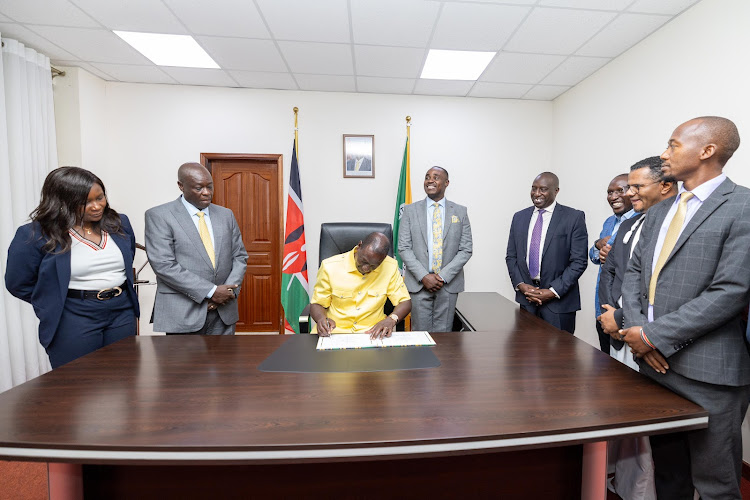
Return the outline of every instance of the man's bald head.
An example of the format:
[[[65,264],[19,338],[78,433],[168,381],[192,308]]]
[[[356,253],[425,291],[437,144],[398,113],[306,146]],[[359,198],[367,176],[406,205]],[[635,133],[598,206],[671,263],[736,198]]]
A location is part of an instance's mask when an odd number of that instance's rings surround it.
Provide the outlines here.
[[[213,182],[210,172],[202,165],[198,163],[185,163],[178,168],[178,187],[182,192],[185,200],[200,210],[204,209],[210,205],[213,194]]]
[[[375,254],[383,257],[387,256],[392,243],[385,234],[378,232],[372,232],[362,242],[362,249],[367,248]]]
[[[543,172],[537,176],[537,179],[544,179],[549,186],[555,189],[559,189],[559,179],[557,175],[551,172]]]
[[[199,173],[207,175],[210,177],[210,173],[204,166],[199,163],[193,162],[189,162],[181,165],[178,169],[178,181],[183,183],[187,180],[188,176],[194,175]]]
[[[355,250],[355,262],[357,270],[363,275],[367,274],[378,268],[388,254],[391,244],[390,240],[382,233],[376,232],[372,232],[358,244]]]
[[[716,158],[723,167],[738,148],[740,144],[740,138],[738,130],[735,124],[730,120],[726,118],[715,116],[703,116],[688,121],[685,125],[692,125],[692,129],[695,134],[699,136],[701,141],[705,144],[716,144]]]

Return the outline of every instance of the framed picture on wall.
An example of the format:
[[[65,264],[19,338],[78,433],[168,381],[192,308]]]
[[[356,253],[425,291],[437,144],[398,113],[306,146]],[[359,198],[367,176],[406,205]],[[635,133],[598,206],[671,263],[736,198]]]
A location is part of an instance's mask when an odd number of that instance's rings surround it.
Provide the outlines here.
[[[374,178],[374,135],[353,135],[343,134],[343,176],[346,178]]]

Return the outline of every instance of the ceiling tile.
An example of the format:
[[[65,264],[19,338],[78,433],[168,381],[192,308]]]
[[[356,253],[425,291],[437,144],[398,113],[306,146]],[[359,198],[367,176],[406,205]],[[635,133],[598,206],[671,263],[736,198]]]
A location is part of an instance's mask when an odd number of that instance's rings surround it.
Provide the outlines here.
[[[234,37],[269,38],[270,36],[260,15],[252,1],[244,0],[213,0],[209,3],[204,0],[162,0],[187,27],[194,35],[210,35]]]
[[[436,49],[470,50],[479,51],[495,51],[499,50],[529,12],[530,8],[526,7],[477,4],[446,3],[443,8],[429,47]]]
[[[262,14],[265,19],[274,38],[278,40],[285,40],[350,43],[349,19],[346,0],[318,0],[306,2],[296,2],[288,0],[256,0]]]
[[[533,85],[482,82],[477,82],[468,95],[474,97],[483,97],[502,98],[517,99],[521,97],[532,88]]]
[[[411,47],[427,47],[439,9],[439,3],[430,1],[419,2],[396,0],[351,0],[351,9],[353,41],[358,44],[387,45]]]
[[[26,28],[18,24],[10,23],[0,23],[0,35],[5,38],[9,38],[14,39],[25,45],[53,59],[66,60],[76,60],[77,58],[73,55]]]
[[[171,84],[178,84],[177,80],[172,78],[158,67],[154,65],[149,66],[131,65],[125,65],[98,63],[94,63],[90,65],[121,82],[146,83]]]
[[[456,96],[465,96],[469,91],[475,82],[471,81],[445,80],[419,79],[414,90],[415,94],[437,95]]]
[[[351,49],[350,45],[338,44],[291,42],[282,41],[278,43],[282,53],[293,73],[323,74],[334,75],[353,75],[353,67]]]
[[[3,0],[0,4],[0,12],[17,22],[25,23],[77,27],[101,27],[97,22],[67,0]]]
[[[211,86],[237,87],[237,85],[223,70],[217,69],[204,69],[194,68],[172,67],[163,67],[162,69],[180,83],[188,85]]]
[[[580,55],[610,57],[616,57],[652,33],[669,20],[670,16],[637,14],[622,14],[585,44],[576,54]]]
[[[103,72],[89,64],[84,62],[78,61],[68,61],[61,60],[55,61],[53,65],[58,67],[62,66],[66,66],[75,67],[85,70],[89,73],[98,77],[106,81],[116,81],[116,78]]]
[[[0,15],[0,22],[10,22],[13,21],[9,18],[1,14]]]
[[[295,74],[295,78],[299,85],[300,89],[311,91],[324,91],[351,92],[355,92],[355,84],[353,76],[339,76],[308,74]]]
[[[287,68],[274,42],[269,40],[261,40],[241,38],[230,38],[201,36],[196,38],[202,46],[219,65],[223,69],[229,69],[274,72],[286,72]]]
[[[260,88],[290,90],[298,90],[298,87],[291,75],[287,73],[257,72],[247,71],[228,71],[231,75],[241,86],[251,88]]]
[[[661,0],[657,1],[651,0],[638,0],[627,10],[631,12],[636,12],[660,14],[668,14],[675,15],[680,13],[689,7],[698,2],[698,0]]]
[[[524,95],[521,99],[540,100],[553,100],[571,87],[566,86],[544,85],[537,85]]]
[[[519,5],[523,4],[528,5],[532,5],[536,4],[538,0],[454,0],[460,3],[470,2],[473,3],[483,3],[506,4],[510,4]]]
[[[547,85],[567,85],[571,86],[575,85],[590,75],[609,62],[611,58],[587,57],[580,57],[572,56],[565,61],[544,79],[541,83]]]
[[[417,79],[391,78],[367,77],[357,76],[357,90],[360,92],[376,93],[393,94],[411,94]]]
[[[626,8],[634,0],[540,0],[539,5],[543,6],[564,7],[599,10],[613,10],[620,11]]]
[[[415,78],[419,75],[425,56],[425,50],[416,48],[386,47],[355,45],[354,50],[357,75],[403,78]]]
[[[163,3],[150,0],[71,0],[77,5],[109,29],[141,32],[175,34],[186,34],[187,30]]]
[[[92,29],[46,26],[29,26],[29,28],[45,38],[55,40],[56,44],[80,59],[90,62],[104,62],[118,64],[149,64],[149,60],[143,56],[112,32],[104,29]]]
[[[494,59],[479,79],[480,81],[510,83],[535,84],[539,82],[564,60],[566,56],[554,55],[524,54],[501,52]]]
[[[616,14],[611,12],[542,8],[535,8],[523,24],[506,45],[504,50],[551,54],[571,54],[612,19]]]

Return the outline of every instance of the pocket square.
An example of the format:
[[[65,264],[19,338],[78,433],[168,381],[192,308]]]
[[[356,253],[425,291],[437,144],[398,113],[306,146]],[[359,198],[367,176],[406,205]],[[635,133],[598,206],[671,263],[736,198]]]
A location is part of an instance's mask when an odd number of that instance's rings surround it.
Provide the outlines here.
[[[460,222],[459,218],[455,215],[453,215],[452,218],[451,222],[453,223],[457,223]]]

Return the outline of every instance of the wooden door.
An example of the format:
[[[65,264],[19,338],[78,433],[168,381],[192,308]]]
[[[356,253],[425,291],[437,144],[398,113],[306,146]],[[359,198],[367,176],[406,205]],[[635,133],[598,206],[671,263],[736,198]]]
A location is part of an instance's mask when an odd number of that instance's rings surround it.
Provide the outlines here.
[[[282,254],[283,250],[282,155],[215,154],[203,153],[200,162],[211,172],[214,184],[213,203],[232,209],[239,225],[248,255],[247,269],[239,301],[239,320],[236,326],[238,332],[283,332],[283,316],[280,302]]]

